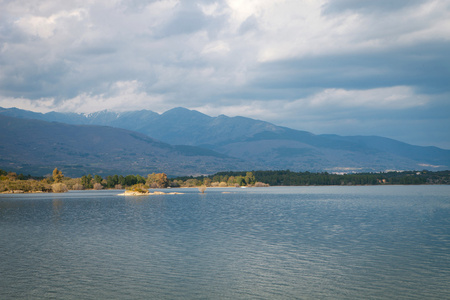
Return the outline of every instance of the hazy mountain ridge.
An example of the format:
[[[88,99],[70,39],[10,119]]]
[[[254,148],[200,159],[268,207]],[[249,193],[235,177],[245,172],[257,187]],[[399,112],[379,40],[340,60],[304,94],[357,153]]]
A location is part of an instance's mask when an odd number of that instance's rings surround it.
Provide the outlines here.
[[[91,114],[55,113],[39,114],[16,109],[0,109],[0,114],[12,115],[24,118],[35,118],[48,121],[56,121],[75,124],[91,124],[112,126],[140,132],[158,140],[174,145],[198,146],[243,160],[260,169],[289,169],[295,171],[373,171],[396,170],[419,170],[424,169],[441,170],[450,168],[450,151],[434,147],[415,146],[387,138],[375,136],[341,136],[329,134],[317,135],[307,132],[279,126],[263,121],[242,117],[229,117],[225,116],[211,117],[201,113],[183,108],[175,108],[161,114],[146,110],[119,113],[104,111]],[[238,166],[234,169],[243,169]]]
[[[123,129],[104,126],[90,125],[75,125],[29,119],[22,119],[0,115],[0,168],[10,171],[40,175],[50,173],[54,167],[59,167],[67,176],[80,176],[88,173],[103,174],[147,174],[155,172],[164,172],[170,175],[207,174],[227,169],[235,169],[240,165],[251,168],[253,166],[242,161],[206,149],[190,146],[175,146],[155,140],[143,134]]]

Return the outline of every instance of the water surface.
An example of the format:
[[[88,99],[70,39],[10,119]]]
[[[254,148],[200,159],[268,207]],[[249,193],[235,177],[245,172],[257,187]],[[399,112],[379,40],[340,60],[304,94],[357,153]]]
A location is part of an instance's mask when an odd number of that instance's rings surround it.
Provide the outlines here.
[[[0,195],[0,299],[181,299],[447,299],[450,294],[450,186],[362,186],[358,187],[284,187],[233,189],[208,189],[204,195],[194,189],[183,189],[184,195],[158,195],[135,197],[117,196],[118,191],[81,191],[57,194]]]

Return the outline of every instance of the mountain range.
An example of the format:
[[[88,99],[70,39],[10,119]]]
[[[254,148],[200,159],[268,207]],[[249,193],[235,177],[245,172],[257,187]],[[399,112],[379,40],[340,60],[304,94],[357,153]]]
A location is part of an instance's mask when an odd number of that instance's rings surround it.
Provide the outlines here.
[[[279,126],[263,121],[242,117],[228,117],[223,115],[213,117],[185,108],[175,108],[161,114],[147,110],[123,112],[102,111],[90,114],[63,113],[53,112],[44,114],[13,108],[0,108],[0,116],[11,119],[7,122],[38,122],[32,125],[41,128],[49,136],[56,136],[62,139],[65,132],[71,132],[63,142],[68,145],[80,147],[85,144],[93,144],[88,138],[95,139],[86,132],[98,132],[96,138],[101,140],[101,153],[108,153],[107,149],[116,149],[120,145],[122,153],[135,153],[134,157],[115,159],[113,165],[108,161],[92,163],[87,157],[93,157],[95,150],[86,148],[74,150],[53,148],[47,149],[43,142],[36,146],[38,140],[30,138],[26,128],[18,129],[5,126],[2,120],[2,131],[13,133],[7,137],[13,140],[20,136],[29,137],[22,141],[37,149],[45,149],[50,156],[55,152],[59,152],[59,163],[65,165],[80,165],[79,171],[94,173],[98,172],[125,171],[124,166],[132,173],[140,173],[144,169],[161,170],[173,175],[207,174],[215,171],[234,170],[274,170],[289,169],[293,171],[364,172],[375,172],[389,170],[441,170],[450,168],[450,150],[433,147],[416,146],[387,138],[375,136],[341,136],[329,134],[317,135],[307,132]],[[0,136],[2,155],[0,162],[0,167],[5,166],[4,162],[21,164],[19,155],[13,156],[14,152],[19,153],[20,144],[8,141],[4,133]],[[84,160],[70,155],[71,152],[89,154]],[[40,162],[39,156],[31,156],[27,163]],[[84,132],[84,135],[73,135],[77,131]],[[50,164],[50,160],[42,161],[42,165]],[[153,155],[154,161],[148,159],[149,153]],[[6,152],[3,151],[7,144],[11,144]],[[194,156],[197,163],[192,163]],[[155,148],[148,148],[150,144]]]
[[[64,174],[71,177],[85,175],[89,173],[102,175],[123,174],[144,174],[164,172],[171,175],[204,174],[214,173],[221,170],[234,170],[236,166],[241,165],[245,168],[252,168],[250,164],[235,158],[231,158],[207,149],[189,146],[175,146],[155,140],[143,134],[127,130],[104,126],[84,125],[74,125],[30,119],[22,119],[0,115],[0,168],[25,174],[39,175],[50,174],[55,167],[62,170]]]

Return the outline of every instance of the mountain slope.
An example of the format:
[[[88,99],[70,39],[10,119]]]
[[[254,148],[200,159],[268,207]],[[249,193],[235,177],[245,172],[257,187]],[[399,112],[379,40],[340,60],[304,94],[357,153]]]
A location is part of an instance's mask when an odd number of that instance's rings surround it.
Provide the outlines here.
[[[223,170],[237,170],[236,165],[249,169],[253,166],[242,161],[206,149],[189,146],[174,146],[152,139],[145,135],[127,130],[103,126],[81,125],[74,125],[36,120],[15,118],[0,115],[0,168],[27,174],[49,174],[54,167],[58,167],[68,176],[80,176],[87,173],[104,174],[146,174],[154,172],[164,172],[170,175],[208,174]]]
[[[230,156],[244,160],[261,169],[289,169],[295,171],[373,171],[396,170],[441,170],[450,168],[450,151],[433,147],[414,146],[387,138],[372,136],[315,135],[311,133],[277,126],[267,122],[241,117],[229,117],[225,116],[211,117],[198,112],[182,108],[175,108],[160,115],[147,110],[121,113],[105,111],[88,115],[55,113],[39,114],[13,109],[0,109],[0,114],[8,114],[27,118],[31,117],[70,123],[108,125],[137,131],[167,143],[175,145],[179,144],[203,147]]]
[[[19,118],[34,119],[52,122],[58,122],[77,125],[99,125],[108,126],[126,129],[143,133],[153,138],[175,145],[214,145],[226,142],[230,140],[242,139],[242,137],[249,137],[259,132],[266,131],[277,131],[279,127],[267,122],[254,120],[249,118],[237,117],[232,118],[222,115],[216,118],[208,116],[199,112],[179,107],[170,110],[160,115],[154,112],[148,110],[134,111],[119,113],[107,111],[102,111],[90,114],[63,113],[51,112],[45,114],[32,112],[13,108],[8,109],[0,108],[0,115],[10,116]]]

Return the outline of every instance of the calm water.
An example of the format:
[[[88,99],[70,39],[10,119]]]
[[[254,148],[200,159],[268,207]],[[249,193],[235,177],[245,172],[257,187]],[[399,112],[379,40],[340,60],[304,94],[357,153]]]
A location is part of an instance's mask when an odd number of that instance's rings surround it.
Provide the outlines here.
[[[193,189],[184,189],[187,194],[137,197],[117,196],[118,191],[72,192],[61,194],[0,195],[0,299],[298,299],[450,299],[450,186],[364,186],[360,187],[282,187],[239,189],[208,189],[204,195]]]

